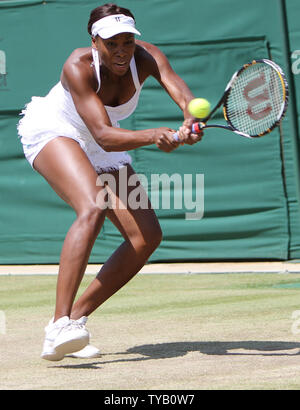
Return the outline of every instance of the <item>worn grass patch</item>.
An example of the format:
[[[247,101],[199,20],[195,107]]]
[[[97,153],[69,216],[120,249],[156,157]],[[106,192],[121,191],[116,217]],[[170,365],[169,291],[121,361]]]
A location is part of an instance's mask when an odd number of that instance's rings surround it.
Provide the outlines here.
[[[300,309],[299,292],[300,277],[296,274],[261,274],[178,275],[172,274],[139,275],[108,301],[89,318],[88,327],[92,334],[92,343],[102,350],[102,358],[89,360],[66,358],[59,362],[47,362],[39,358],[42,346],[45,326],[54,312],[56,276],[0,276],[0,310],[4,312],[6,321],[6,334],[0,334],[0,389],[72,389],[127,390],[143,389],[300,389],[300,335],[292,331],[293,320],[292,313]],[[93,278],[86,276],[80,289],[80,294]]]

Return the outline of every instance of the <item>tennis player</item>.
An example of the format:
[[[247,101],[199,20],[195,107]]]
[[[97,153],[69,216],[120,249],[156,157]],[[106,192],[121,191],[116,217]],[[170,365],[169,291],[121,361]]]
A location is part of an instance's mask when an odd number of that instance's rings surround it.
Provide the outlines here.
[[[162,235],[159,223],[145,192],[143,193],[149,205],[147,209],[132,209],[128,206],[103,207],[99,201],[99,192],[105,188],[96,183],[98,175],[109,173],[115,178],[117,189],[109,193],[117,205],[121,205],[118,187],[120,172],[126,168],[128,179],[134,174],[130,156],[126,151],[154,144],[162,151],[170,152],[177,148],[180,143],[193,144],[201,140],[201,135],[191,133],[191,127],[194,120],[188,113],[187,106],[193,95],[185,83],[172,69],[166,57],[156,46],[134,39],[140,33],[135,26],[135,19],[131,12],[114,4],[106,4],[93,10],[87,25],[93,46],[74,50],[63,66],[60,80],[45,97],[34,97],[23,112],[24,116],[19,122],[18,129],[25,155],[32,167],[44,177],[59,196],[74,209],[77,217],[67,234],[62,249],[57,284],[55,314],[45,329],[46,335],[41,358],[48,360],[60,360],[67,354],[73,353],[78,357],[96,357],[100,351],[89,344],[89,333],[85,325],[89,315],[131,279],[140,270],[161,241]],[[153,76],[162,86],[183,112],[184,121],[178,132],[179,141],[174,140],[174,129],[163,127],[134,131],[120,128],[119,122],[132,114],[136,107],[143,84],[148,76]],[[104,222],[105,217],[109,218],[124,236],[124,241],[102,267],[97,276],[74,305],[75,298],[87,265],[92,248]],[[134,187],[127,186],[128,196]]]

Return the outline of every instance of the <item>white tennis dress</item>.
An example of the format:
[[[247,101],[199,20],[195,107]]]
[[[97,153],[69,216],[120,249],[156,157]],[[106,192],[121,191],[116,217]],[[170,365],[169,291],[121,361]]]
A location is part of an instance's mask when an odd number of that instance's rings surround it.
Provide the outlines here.
[[[21,139],[25,156],[32,166],[35,158],[45,145],[53,139],[59,136],[69,137],[77,141],[88,157],[97,173],[101,173],[119,169],[123,166],[131,163],[131,156],[126,152],[105,152],[96,142],[78,113],[75,106],[70,92],[64,89],[60,81],[50,91],[45,97],[32,97],[31,101],[20,114],[24,117],[19,121],[18,128],[18,133]],[[136,91],[132,98],[127,102],[119,106],[114,107],[106,106],[105,107],[113,127],[119,127],[119,121],[128,117],[133,113],[136,108],[142,86],[139,81],[134,56],[130,63],[131,72]],[[98,93],[101,83],[99,58],[97,50],[92,49],[93,55],[93,61],[98,81]]]

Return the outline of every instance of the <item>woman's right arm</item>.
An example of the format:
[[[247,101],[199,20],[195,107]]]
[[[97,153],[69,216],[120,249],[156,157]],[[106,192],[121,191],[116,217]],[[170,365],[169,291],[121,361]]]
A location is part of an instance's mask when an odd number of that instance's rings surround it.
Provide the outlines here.
[[[84,122],[97,143],[106,151],[127,151],[148,145],[155,144],[163,151],[170,152],[179,145],[174,141],[173,136],[174,131],[166,127],[134,131],[113,127],[103,104],[94,90],[90,82],[89,73],[75,63],[68,63],[64,65],[63,76],[68,86],[78,113]]]

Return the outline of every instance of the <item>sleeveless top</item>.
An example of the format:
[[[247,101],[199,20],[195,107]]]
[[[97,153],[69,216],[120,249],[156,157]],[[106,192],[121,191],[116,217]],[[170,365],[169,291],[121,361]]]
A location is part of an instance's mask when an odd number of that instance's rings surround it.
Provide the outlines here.
[[[135,93],[130,100],[125,103],[115,107],[109,106],[104,106],[111,121],[113,127],[119,127],[119,121],[123,120],[129,117],[135,110],[137,106],[142,86],[139,81],[136,65],[134,57],[132,57],[130,64],[130,68],[134,84],[136,89]],[[71,123],[83,133],[89,132],[86,126],[77,112],[70,92],[64,89],[60,82],[60,86],[63,88],[65,96],[63,106],[61,108],[65,115],[70,119]],[[98,87],[96,93],[98,93],[101,87],[100,64],[98,53],[98,51],[92,48],[93,61],[92,65],[94,66],[97,78],[98,83]]]
[[[111,121],[113,125],[122,120],[129,117],[135,110],[138,103],[139,97],[142,87],[140,84],[139,80],[135,61],[134,56],[131,60],[130,65],[131,72],[136,91],[130,100],[123,104],[115,107],[107,106],[105,104],[105,108]],[[101,86],[100,67],[99,62],[98,51],[92,48],[93,60],[93,64],[95,68],[96,73],[98,82],[98,88],[96,92],[97,94],[99,91]]]
[[[72,138],[78,142],[89,158],[97,173],[118,169],[123,165],[131,163],[131,156],[125,151],[119,152],[105,152],[95,140],[89,131],[86,125],[77,112],[71,93],[63,87],[60,80],[50,91],[45,97],[32,97],[31,102],[26,105],[26,109],[22,111],[23,118],[19,121],[18,128],[18,132],[22,142],[25,155],[32,166],[35,158],[45,144],[55,137],[62,136]],[[120,127],[119,122],[130,116],[136,108],[142,87],[139,81],[135,60],[133,56],[130,63],[130,68],[133,80],[136,90],[133,96],[125,103],[115,107],[105,106],[108,115],[113,127]],[[98,51],[92,48],[93,61],[98,83],[97,93],[101,87],[100,64]]]

